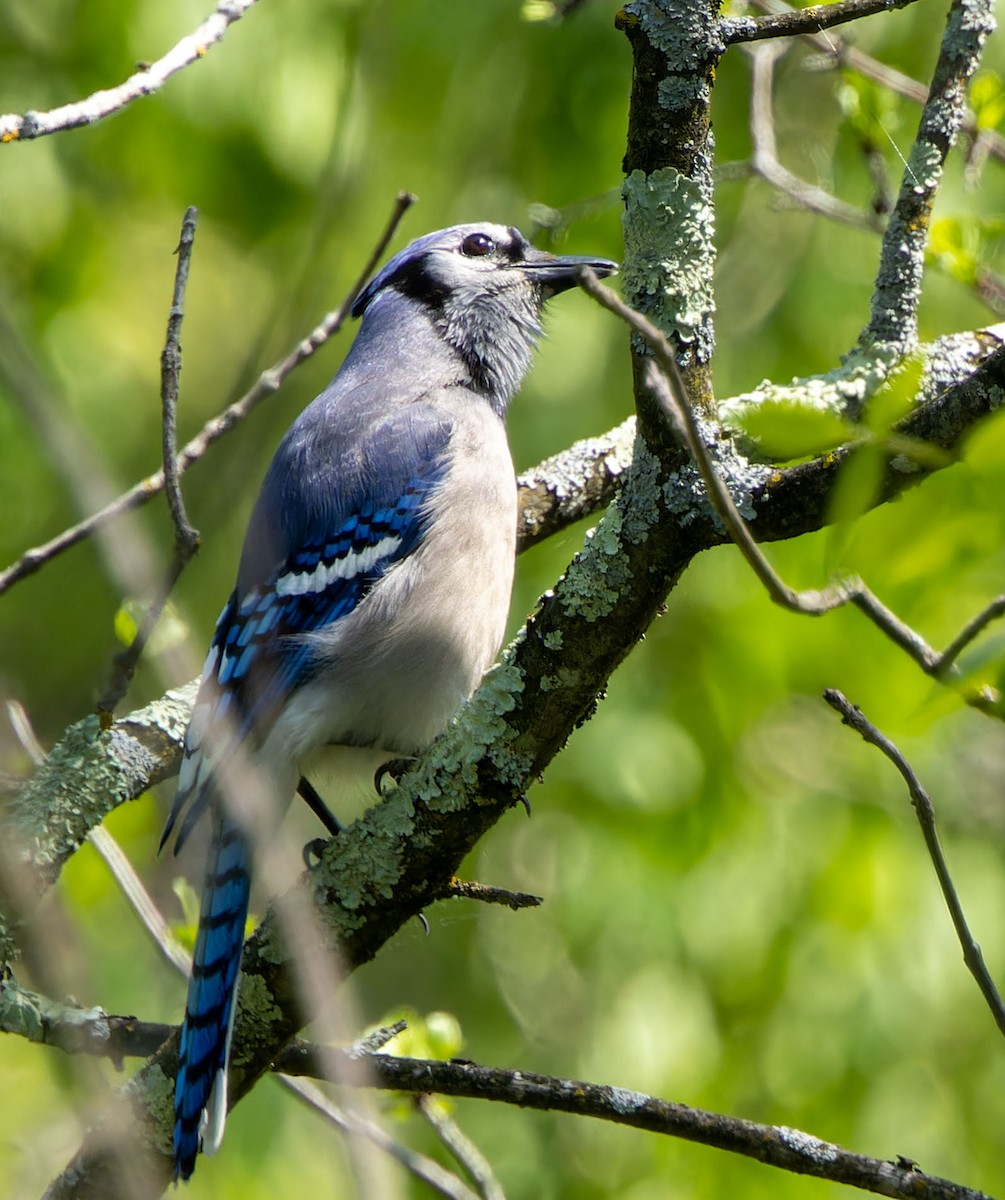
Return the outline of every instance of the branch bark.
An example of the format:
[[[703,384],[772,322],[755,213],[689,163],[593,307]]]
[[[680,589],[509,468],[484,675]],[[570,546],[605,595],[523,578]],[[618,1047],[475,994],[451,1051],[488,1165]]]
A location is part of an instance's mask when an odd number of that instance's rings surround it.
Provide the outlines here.
[[[884,1161],[857,1154],[796,1129],[759,1123],[674,1103],[622,1088],[468,1063],[410,1059],[378,1054],[366,1057],[375,1085],[404,1091],[488,1100],[539,1110],[585,1116],[722,1149],[793,1173],[818,1177],[885,1196],[913,1200],[920,1196],[937,1200],[991,1200],[985,1194],[925,1173],[909,1160]],[[289,1074],[306,1074],[321,1078],[337,1078],[339,1052],[297,1041],[285,1050],[276,1063],[276,1069]]]
[[[155,93],[172,75],[206,56],[208,50],[222,39],[230,25],[241,18],[258,0],[221,0],[209,17],[162,58],[138,71],[118,86],[96,92],[85,99],[43,112],[30,110],[21,115],[12,113],[0,115],[0,144],[31,140],[39,137],[93,123],[119,111],[138,98]]]

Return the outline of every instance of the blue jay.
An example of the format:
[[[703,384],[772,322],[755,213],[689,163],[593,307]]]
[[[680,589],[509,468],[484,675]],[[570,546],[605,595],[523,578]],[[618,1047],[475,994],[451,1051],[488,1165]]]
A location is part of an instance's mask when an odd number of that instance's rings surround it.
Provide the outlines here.
[[[275,453],[250,520],[234,589],[218,621],[186,737],[177,793],[161,842],[165,844],[182,815],[175,852],[208,809],[214,824],[180,1047],[174,1106],[174,1176],[189,1179],[200,1147],[210,1154],[220,1146],[227,1105],[227,1067],[250,886],[251,832],[241,810],[246,774],[236,778],[231,767],[242,759],[264,782],[278,819],[318,750],[330,746],[357,748],[376,763],[414,754],[430,742],[473,691],[499,649],[507,620],[515,555],[517,490],[504,425],[505,412],[531,361],[544,300],[572,286],[583,264],[605,277],[617,268],[607,259],[555,256],[536,249],[512,226],[459,225],[421,237],[389,261],[356,298],[352,311],[362,326],[335,379],[294,422]]]

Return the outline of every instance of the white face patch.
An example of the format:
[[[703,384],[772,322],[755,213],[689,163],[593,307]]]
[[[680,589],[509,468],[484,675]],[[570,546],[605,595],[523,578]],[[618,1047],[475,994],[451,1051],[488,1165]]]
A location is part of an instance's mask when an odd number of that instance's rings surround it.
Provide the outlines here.
[[[301,595],[323,592],[336,579],[351,579],[358,575],[367,573],[381,560],[390,556],[402,545],[402,538],[395,536],[389,536],[358,553],[349,553],[329,563],[321,561],[311,571],[289,572],[276,579],[275,592],[280,596]]]

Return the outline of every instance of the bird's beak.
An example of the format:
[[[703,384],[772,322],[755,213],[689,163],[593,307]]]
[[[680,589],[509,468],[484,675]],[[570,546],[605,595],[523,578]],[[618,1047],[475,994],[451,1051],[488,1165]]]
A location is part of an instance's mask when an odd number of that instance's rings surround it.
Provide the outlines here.
[[[544,289],[549,296],[554,295],[576,285],[580,269],[588,266],[601,279],[617,273],[619,264],[611,260],[586,256],[556,256],[547,252],[531,248],[522,262],[516,265],[527,274],[530,279]]]

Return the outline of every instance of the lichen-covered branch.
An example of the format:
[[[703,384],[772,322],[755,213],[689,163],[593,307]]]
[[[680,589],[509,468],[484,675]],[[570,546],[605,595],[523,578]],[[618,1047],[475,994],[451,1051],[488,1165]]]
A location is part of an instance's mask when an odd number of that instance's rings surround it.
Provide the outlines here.
[[[860,1155],[796,1129],[768,1125],[668,1101],[623,1088],[469,1063],[411,1059],[379,1054],[366,1057],[371,1082],[377,1086],[405,1091],[473,1098],[589,1117],[719,1148],[791,1172],[829,1180],[885,1196],[913,1200],[920,1195],[933,1200],[990,1200],[982,1193],[924,1172],[908,1160],[886,1161]],[[339,1052],[298,1041],[285,1049],[275,1067],[282,1072],[325,1078],[337,1077]]]
[[[983,44],[994,28],[993,0],[952,0],[939,57],[916,137],[905,167],[898,199],[885,232],[869,323],[862,336],[862,343],[889,342],[906,352],[913,350],[917,337],[917,313],[931,213],[942,176],[944,163],[961,127],[966,110],[966,86],[979,64]]]
[[[713,321],[714,221],[710,103],[715,68],[724,47],[719,34],[718,5],[710,0],[633,0],[619,11],[616,22],[629,39],[634,59],[623,194],[625,200],[623,282],[626,302],[649,318],[673,342],[692,403],[710,414],[713,401],[710,366],[714,345]],[[660,412],[649,406],[636,369],[636,399],[643,436],[649,445],[673,455]]]

